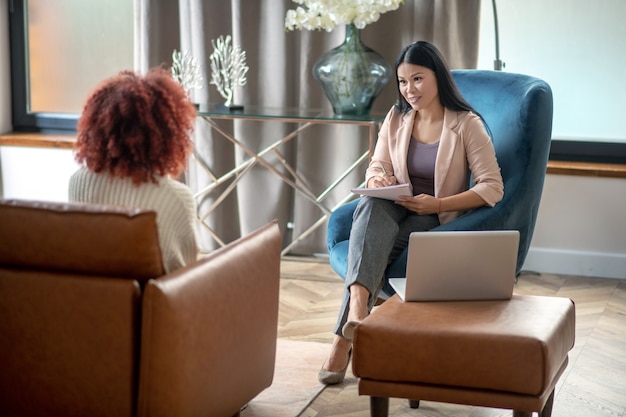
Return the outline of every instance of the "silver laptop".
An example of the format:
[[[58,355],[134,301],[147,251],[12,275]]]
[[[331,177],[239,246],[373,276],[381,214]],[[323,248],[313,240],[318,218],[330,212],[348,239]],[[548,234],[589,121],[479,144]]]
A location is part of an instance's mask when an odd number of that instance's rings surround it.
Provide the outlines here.
[[[468,300],[506,300],[512,298],[519,243],[519,233],[516,229],[502,231],[447,231],[415,232],[410,235],[408,251],[406,278],[390,278],[389,282],[403,301],[445,301]]]

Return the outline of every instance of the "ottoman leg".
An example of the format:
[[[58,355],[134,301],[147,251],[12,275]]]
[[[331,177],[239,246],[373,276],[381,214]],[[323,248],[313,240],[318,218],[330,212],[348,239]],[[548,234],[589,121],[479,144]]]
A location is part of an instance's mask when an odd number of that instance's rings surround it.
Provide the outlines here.
[[[533,413],[532,412],[516,411],[514,409],[513,413],[513,417],[531,417]]]
[[[551,417],[553,405],[555,391],[553,390],[540,414],[540,417]]]
[[[389,407],[389,397],[380,397],[370,396],[370,413],[371,417],[388,417]]]
[[[420,402],[420,400],[409,400],[409,406],[411,409],[415,409],[419,408]]]

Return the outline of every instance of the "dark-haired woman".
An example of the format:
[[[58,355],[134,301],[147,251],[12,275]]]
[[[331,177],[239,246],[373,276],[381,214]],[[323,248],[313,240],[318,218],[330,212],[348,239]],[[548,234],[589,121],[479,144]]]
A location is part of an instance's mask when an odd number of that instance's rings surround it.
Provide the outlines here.
[[[377,144],[365,176],[367,187],[379,187],[402,183],[412,184],[412,194],[393,201],[367,197],[361,199],[355,211],[350,235],[347,271],[344,294],[330,354],[319,373],[320,383],[335,384],[343,381],[350,357],[352,336],[355,326],[369,314],[384,284],[384,270],[406,249],[410,232],[430,230],[459,216],[465,212],[485,205],[494,206],[503,197],[503,183],[492,142],[481,117],[461,96],[443,56],[433,44],[420,41],[407,46],[400,53],[395,63],[398,100],[388,113],[379,133]],[[469,188],[470,174],[474,184]]]
[[[185,168],[192,144],[190,137],[195,122],[196,112],[194,105],[188,99],[184,90],[165,69],[154,68],[144,76],[128,71],[124,71],[98,85],[87,100],[77,126],[76,160],[83,165],[69,180],[69,201],[125,206],[156,211],[159,240],[165,270],[168,272],[188,264],[198,258],[198,248],[195,232],[196,206],[194,197],[188,187],[176,180]]]

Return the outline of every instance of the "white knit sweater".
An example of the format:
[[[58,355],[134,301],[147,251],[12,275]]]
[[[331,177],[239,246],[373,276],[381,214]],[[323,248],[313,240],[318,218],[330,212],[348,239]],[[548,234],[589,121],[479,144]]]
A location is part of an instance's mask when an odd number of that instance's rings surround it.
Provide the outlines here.
[[[185,185],[169,177],[158,177],[158,185],[151,182],[138,185],[133,184],[132,179],[115,177],[102,173],[95,173],[85,168],[81,168],[71,176],[69,184],[69,202],[79,202],[114,205],[153,210],[157,212],[157,224],[159,239],[165,270],[169,272],[186,265],[198,258],[198,246],[195,234],[196,204],[192,193]]]

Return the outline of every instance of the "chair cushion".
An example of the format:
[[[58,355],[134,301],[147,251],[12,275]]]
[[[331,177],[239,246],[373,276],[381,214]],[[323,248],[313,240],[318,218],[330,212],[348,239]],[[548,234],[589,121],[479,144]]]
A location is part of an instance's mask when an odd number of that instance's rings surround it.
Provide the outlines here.
[[[574,343],[575,329],[575,314],[573,302],[568,298],[516,295],[509,301],[435,302],[404,303],[396,295],[382,305],[357,327],[354,340],[353,372],[356,376],[370,380],[405,383],[415,383],[502,391],[530,395],[541,395],[557,375]]]
[[[132,208],[97,205],[11,200],[0,201],[0,266],[62,272],[110,277],[130,278],[144,281],[164,274],[156,224],[156,213]]]

